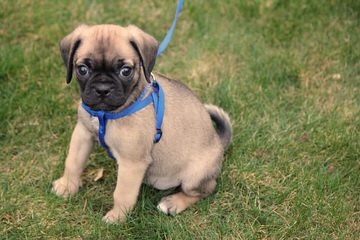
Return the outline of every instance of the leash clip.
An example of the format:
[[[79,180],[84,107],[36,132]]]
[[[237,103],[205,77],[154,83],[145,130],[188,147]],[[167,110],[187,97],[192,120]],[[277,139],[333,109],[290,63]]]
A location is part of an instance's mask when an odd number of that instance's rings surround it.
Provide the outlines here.
[[[151,78],[152,78],[150,82],[152,83],[156,82],[156,79],[153,73],[151,72],[150,74]]]

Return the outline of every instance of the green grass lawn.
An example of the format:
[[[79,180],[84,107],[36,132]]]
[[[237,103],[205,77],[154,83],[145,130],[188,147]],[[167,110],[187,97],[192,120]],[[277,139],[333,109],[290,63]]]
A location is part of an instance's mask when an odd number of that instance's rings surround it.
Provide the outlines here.
[[[176,7],[176,1],[132,1],[128,0],[92,1],[13,0],[0,2],[0,235],[0,239],[360,239],[360,0],[255,0],[208,0],[186,1],[173,39],[168,49],[157,61],[154,70],[187,83],[203,101],[219,105],[231,115],[234,127],[233,142],[226,154],[216,193],[177,216],[165,216],[156,209],[157,202],[169,191],[159,191],[143,185],[136,207],[125,223],[118,225],[105,225],[100,219],[112,206],[112,192],[115,188],[116,165],[99,146],[92,156],[84,175],[84,186],[76,196],[66,200],[57,197],[51,193],[51,183],[61,175],[72,130],[76,122],[76,105],[79,99],[77,84],[65,85],[65,71],[58,47],[59,40],[81,23],[95,24],[99,23],[134,24],[161,40],[171,23]],[[97,182],[93,181],[92,173],[101,167],[105,168],[103,178]]]

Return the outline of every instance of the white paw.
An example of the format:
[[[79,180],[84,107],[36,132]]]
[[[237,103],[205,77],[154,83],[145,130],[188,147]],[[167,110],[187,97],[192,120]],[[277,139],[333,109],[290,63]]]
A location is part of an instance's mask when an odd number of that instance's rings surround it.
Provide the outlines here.
[[[183,210],[178,208],[178,203],[177,205],[176,198],[175,200],[171,194],[170,196],[164,197],[162,198],[157,207],[160,211],[168,215],[175,215]]]
[[[80,180],[78,181],[70,181],[68,178],[62,177],[53,182],[52,192],[53,192],[58,196],[64,197],[65,198],[73,195],[77,193],[79,188],[82,184]]]
[[[107,223],[111,224],[112,223],[117,223],[122,222],[126,220],[126,216],[122,211],[118,210],[111,209],[105,216],[104,216],[102,220]]]

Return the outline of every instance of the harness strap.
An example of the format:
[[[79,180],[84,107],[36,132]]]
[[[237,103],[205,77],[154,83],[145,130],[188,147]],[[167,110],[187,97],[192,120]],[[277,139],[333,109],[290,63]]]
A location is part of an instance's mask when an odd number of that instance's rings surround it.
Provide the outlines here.
[[[151,95],[152,95],[154,104],[154,108],[156,116],[156,132],[154,140],[155,143],[159,142],[162,136],[162,128],[161,130],[163,119],[165,106],[164,105],[164,94],[163,90],[157,82],[155,84],[159,85],[157,86],[159,87],[154,88],[154,90]]]
[[[155,117],[156,122],[155,126],[156,128],[156,132],[154,138],[155,143],[159,142],[162,136],[162,128],[161,130],[163,120],[165,104],[164,106],[164,93],[162,88],[158,82],[152,81],[148,86],[144,88],[138,99],[120,112],[111,112],[100,110],[93,110],[82,101],[81,106],[91,115],[98,118],[99,122],[98,138],[101,145],[107,152],[111,158],[115,159],[109,148],[105,142],[106,126],[108,119],[117,119],[126,116],[130,115],[140,110],[148,105],[152,102],[154,107]],[[145,98],[143,98],[148,90],[150,85],[152,92]]]

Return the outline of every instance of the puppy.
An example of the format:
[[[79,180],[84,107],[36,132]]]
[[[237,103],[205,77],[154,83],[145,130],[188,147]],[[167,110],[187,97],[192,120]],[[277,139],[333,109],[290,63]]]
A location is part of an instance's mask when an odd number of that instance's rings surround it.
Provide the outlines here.
[[[117,162],[117,182],[113,196],[114,204],[112,209],[104,216],[103,220],[110,223],[125,220],[127,213],[135,206],[142,181],[160,190],[179,187],[180,191],[161,199],[157,208],[167,214],[178,214],[194,203],[212,193],[216,186],[216,179],[220,171],[224,152],[230,143],[232,134],[232,126],[228,115],[221,109],[212,105],[203,105],[185,85],[159,74],[153,74],[155,79],[163,89],[165,100],[165,110],[162,127],[163,136],[158,143],[154,143],[155,121],[154,108],[152,104],[128,116],[108,121],[104,140]],[[61,54],[67,69],[67,84],[71,81],[74,71],[80,87],[81,101],[93,109],[116,112],[120,111],[135,101],[152,78],[151,72],[155,64],[158,42],[151,36],[134,26],[122,27],[114,25],[81,25],[63,39],[60,43]],[[79,104],[77,123],[71,137],[69,150],[65,163],[65,169],[62,177],[53,182],[53,192],[59,196],[65,197],[75,194],[82,184],[81,175],[97,138],[99,123],[97,118],[92,116]]]

